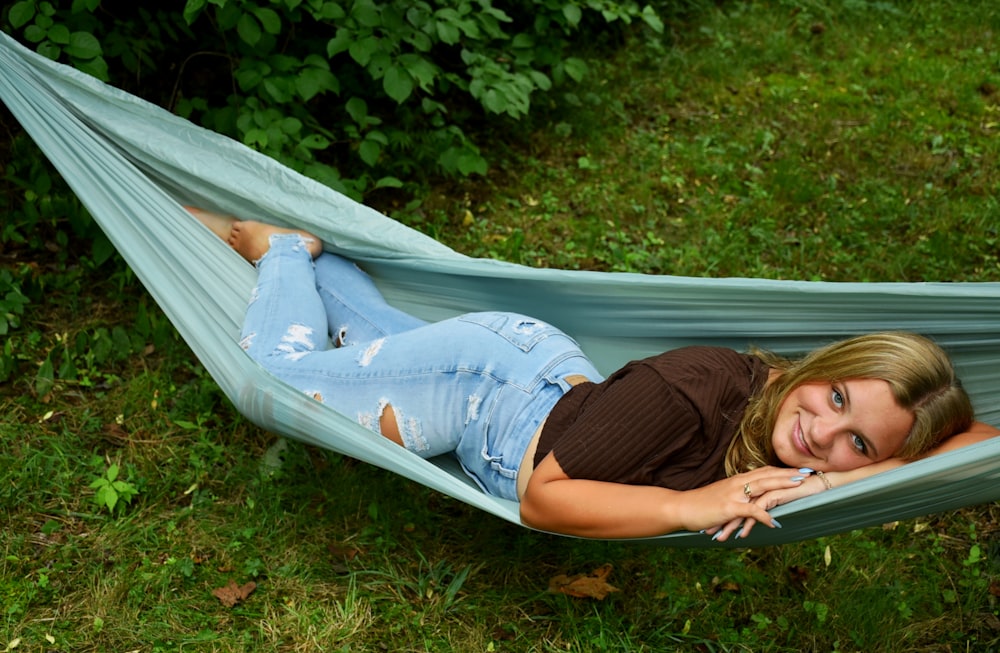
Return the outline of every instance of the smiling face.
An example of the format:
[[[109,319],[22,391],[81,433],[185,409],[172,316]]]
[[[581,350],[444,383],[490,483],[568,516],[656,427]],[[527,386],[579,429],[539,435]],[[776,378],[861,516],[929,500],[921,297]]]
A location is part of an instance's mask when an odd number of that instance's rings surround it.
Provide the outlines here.
[[[801,384],[789,392],[778,409],[772,439],[775,455],[788,467],[808,467],[823,471],[846,471],[892,457],[902,446],[914,424],[914,414],[897,403],[887,382],[879,379],[852,379],[840,382],[813,382]]]

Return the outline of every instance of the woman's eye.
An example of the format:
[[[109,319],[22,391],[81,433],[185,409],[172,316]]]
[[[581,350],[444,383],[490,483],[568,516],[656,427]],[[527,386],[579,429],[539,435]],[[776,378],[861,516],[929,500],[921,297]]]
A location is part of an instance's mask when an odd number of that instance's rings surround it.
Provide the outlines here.
[[[833,402],[835,406],[839,407],[843,407],[844,403],[843,396],[840,391],[834,388],[831,396]]]
[[[856,435],[852,435],[852,442],[856,449],[858,451],[862,454],[867,454],[867,447],[864,441],[860,436]]]

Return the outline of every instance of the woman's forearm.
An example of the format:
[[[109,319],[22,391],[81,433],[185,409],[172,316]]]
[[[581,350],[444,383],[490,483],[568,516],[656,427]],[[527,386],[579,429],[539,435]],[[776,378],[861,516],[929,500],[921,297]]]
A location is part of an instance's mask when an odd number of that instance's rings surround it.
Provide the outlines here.
[[[521,502],[521,518],[526,525],[543,530],[578,536],[614,539],[655,536],[684,529],[685,525],[672,508],[680,503],[682,492],[651,486],[639,486],[578,479],[548,481],[543,487],[529,487]]]
[[[925,458],[950,451],[995,437],[1000,436],[1000,430],[982,422],[975,422],[968,430],[950,437],[941,444],[924,454],[921,458]],[[891,458],[880,462],[871,464],[848,471],[827,472],[826,477],[834,488],[900,467],[910,461],[898,458]],[[825,487],[819,478],[811,479],[796,491],[781,493],[787,501],[794,494],[805,496],[809,494],[822,491]]]
[[[723,479],[702,487],[682,491],[647,485],[630,485],[621,483],[569,478],[551,454],[533,472],[521,501],[521,518],[526,525],[543,530],[586,537],[613,539],[657,536],[681,530],[695,531],[719,526],[738,518],[775,526],[770,516],[764,508],[749,500],[747,492],[755,496],[779,489],[796,487],[802,482],[794,470],[770,467]]]

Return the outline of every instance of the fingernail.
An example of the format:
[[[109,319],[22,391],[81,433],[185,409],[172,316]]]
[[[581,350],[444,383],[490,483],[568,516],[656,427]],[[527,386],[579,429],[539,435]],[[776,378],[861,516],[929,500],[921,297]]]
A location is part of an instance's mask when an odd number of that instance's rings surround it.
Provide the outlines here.
[[[712,537],[712,541],[716,541],[721,536],[722,532],[723,531],[719,531]]]
[[[803,467],[798,470],[800,474],[808,474],[815,473],[813,469],[807,467]]]
[[[802,476],[794,476],[796,477],[791,477],[791,481],[795,482],[800,481],[802,481],[806,478]]]
[[[699,534],[704,534],[706,533],[706,529],[701,529],[700,531],[699,529]]]
[[[742,526],[736,533],[734,537],[734,539],[742,539],[744,530]]]
[[[771,522],[774,527],[778,528],[782,528],[782,526],[777,520],[773,519],[772,520]]]

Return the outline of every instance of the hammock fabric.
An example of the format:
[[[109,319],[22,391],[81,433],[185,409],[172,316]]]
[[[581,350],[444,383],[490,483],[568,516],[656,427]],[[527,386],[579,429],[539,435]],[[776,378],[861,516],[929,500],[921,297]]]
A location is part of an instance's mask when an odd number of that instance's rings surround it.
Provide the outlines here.
[[[466,257],[247,148],[65,66],[53,63],[0,34],[0,98],[50,159],[238,410],[264,429],[382,467],[517,524],[518,504],[486,495],[473,485],[449,457],[424,461],[270,376],[243,353],[237,342],[246,303],[255,281],[255,271],[181,207],[192,205],[309,229],[331,249],[363,264],[392,303],[429,321],[485,309],[520,311],[551,322],[575,337],[605,374],[630,360],[694,342],[744,349],[753,344],[791,355],[863,331],[905,329],[932,336],[952,354],[982,420],[1000,425],[1000,283],[840,283],[697,278],[539,269]],[[788,504],[773,510],[783,529],[756,528],[740,547],[790,542],[1000,499],[1000,437]],[[702,534],[680,533],[651,539],[657,543],[680,546],[721,546]]]

